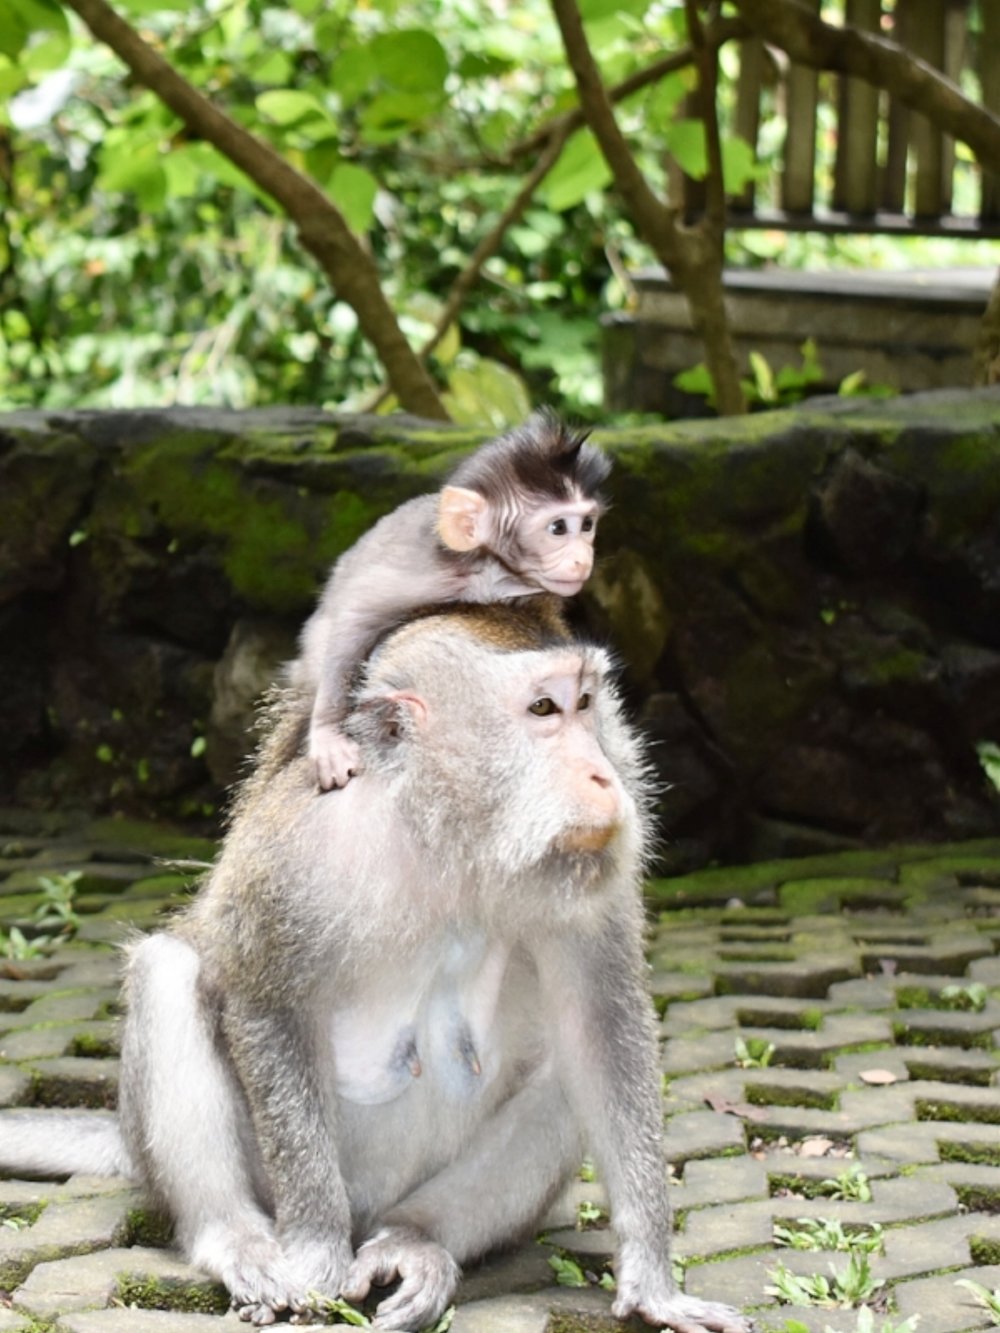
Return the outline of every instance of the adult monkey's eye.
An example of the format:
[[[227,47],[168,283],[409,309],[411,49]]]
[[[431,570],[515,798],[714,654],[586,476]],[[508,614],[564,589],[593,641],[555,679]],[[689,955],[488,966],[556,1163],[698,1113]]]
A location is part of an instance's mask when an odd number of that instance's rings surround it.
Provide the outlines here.
[[[560,711],[558,706],[552,698],[544,696],[537,699],[529,705],[528,711],[536,716],[543,717],[554,715]]]
[[[585,711],[590,708],[592,701],[592,695],[587,692],[580,694],[577,704],[577,711]]]
[[[558,518],[551,521],[548,525],[547,530],[551,535],[560,536],[566,535],[568,530],[565,518]]]

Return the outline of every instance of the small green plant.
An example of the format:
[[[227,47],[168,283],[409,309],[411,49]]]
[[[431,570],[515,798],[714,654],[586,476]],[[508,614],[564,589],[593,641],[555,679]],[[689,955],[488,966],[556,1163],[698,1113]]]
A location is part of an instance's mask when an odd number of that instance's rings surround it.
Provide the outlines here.
[[[815,1191],[817,1195],[834,1199],[857,1202],[870,1202],[873,1196],[866,1172],[855,1162],[850,1167],[833,1178],[827,1178],[818,1183]]]
[[[554,1271],[556,1283],[561,1286],[576,1288],[588,1287],[589,1283],[582,1267],[575,1258],[560,1252],[549,1255],[548,1261],[549,1265]]]
[[[734,1044],[735,1062],[740,1068],[766,1068],[770,1065],[776,1050],[774,1044],[763,1038],[755,1037],[737,1037]]]
[[[82,871],[71,871],[40,876],[38,882],[44,896],[31,914],[32,935],[28,937],[15,925],[5,932],[0,929],[0,954],[11,960],[24,961],[43,956],[57,945],[73,935],[80,922],[73,906],[78,882],[82,877]]]
[[[979,1283],[968,1279],[958,1279],[955,1284],[967,1290],[972,1296],[976,1303],[988,1312],[994,1325],[1000,1326],[1000,1287],[991,1290]]]
[[[37,906],[33,914],[33,924],[43,931],[54,930],[62,936],[74,934],[80,921],[73,907],[78,883],[82,876],[82,871],[71,871],[66,873],[39,876],[39,883],[44,895],[43,901]]]
[[[788,1304],[826,1308],[851,1309],[870,1301],[884,1285],[884,1280],[872,1277],[869,1256],[853,1250],[845,1268],[839,1270],[830,1264],[830,1278],[820,1274],[797,1275],[782,1264],[767,1273],[773,1284],[765,1287],[765,1292]]]
[[[975,746],[980,763],[988,779],[994,787],[1000,790],[1000,746],[993,741],[981,740]]]
[[[584,1230],[601,1226],[609,1221],[609,1213],[599,1205],[589,1201],[583,1201],[578,1206],[577,1211],[576,1226],[578,1230]]]
[[[884,1319],[876,1326],[875,1317],[870,1307],[863,1307],[858,1313],[855,1333],[915,1333],[920,1319],[920,1315],[913,1315],[898,1323],[890,1319]],[[799,1320],[786,1319],[783,1333],[809,1333],[808,1326]],[[823,1333],[836,1333],[828,1324]]]
[[[593,1161],[589,1158],[585,1158],[581,1164],[578,1173],[578,1178],[584,1183],[594,1183],[596,1179],[596,1173]]]
[[[307,1293],[310,1304],[319,1312],[336,1323],[345,1324],[357,1327],[369,1327],[371,1320],[361,1310],[341,1298],[330,1298],[313,1291]]]
[[[564,1251],[557,1251],[549,1256],[548,1263],[554,1272],[557,1285],[573,1288],[582,1288],[594,1285],[612,1292],[615,1288],[615,1281],[612,1273],[606,1270],[600,1273],[584,1269],[575,1257]]]
[[[880,1252],[883,1242],[883,1229],[878,1223],[846,1232],[840,1220],[801,1218],[788,1225],[776,1223],[774,1227],[774,1237],[776,1244],[802,1251],[829,1250],[850,1252],[856,1250],[868,1253]]]
[[[980,983],[973,982],[964,985],[956,983],[945,986],[939,993],[939,999],[948,1009],[981,1012],[985,1007],[989,998],[987,987]]]

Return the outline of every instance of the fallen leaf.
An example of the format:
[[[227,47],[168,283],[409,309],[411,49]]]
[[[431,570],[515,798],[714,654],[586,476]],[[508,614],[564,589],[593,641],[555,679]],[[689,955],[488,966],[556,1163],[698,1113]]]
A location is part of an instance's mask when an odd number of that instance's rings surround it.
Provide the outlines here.
[[[751,1121],[761,1121],[767,1119],[767,1113],[765,1109],[746,1102],[736,1102],[720,1095],[707,1095],[704,1100],[713,1110],[719,1113],[735,1115]]]
[[[799,1149],[800,1155],[804,1157],[821,1157],[826,1155],[833,1146],[833,1141],[824,1137],[811,1137],[802,1140]]]

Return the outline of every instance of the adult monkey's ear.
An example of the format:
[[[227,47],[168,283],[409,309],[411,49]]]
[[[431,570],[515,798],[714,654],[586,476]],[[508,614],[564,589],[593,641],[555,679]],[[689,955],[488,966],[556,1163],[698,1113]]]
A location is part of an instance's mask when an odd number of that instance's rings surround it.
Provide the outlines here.
[[[486,544],[488,539],[487,511],[489,502],[477,491],[455,486],[447,485],[440,491],[437,522],[437,532],[445,546],[457,552],[468,552]]]

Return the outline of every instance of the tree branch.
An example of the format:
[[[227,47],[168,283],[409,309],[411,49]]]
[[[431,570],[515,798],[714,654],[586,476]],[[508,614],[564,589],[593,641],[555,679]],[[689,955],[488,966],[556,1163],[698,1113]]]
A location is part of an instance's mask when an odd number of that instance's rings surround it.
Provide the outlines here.
[[[982,164],[997,170],[1000,165],[1000,118],[968,99],[946,76],[900,46],[880,36],[850,27],[842,28],[830,25],[795,0],[734,0],[749,26],[768,42],[780,48],[799,64],[851,74],[888,91],[909,107],[923,114],[942,130],[967,144]]]
[[[466,298],[478,279],[486,262],[499,250],[507,230],[521,218],[538,187],[557,162],[570,131],[554,128],[551,141],[513,199],[487,234],[479,243],[451,287],[432,334],[420,349],[418,354],[422,361],[429,357],[442,340],[459,313]],[[366,410],[374,411],[385,401],[392,389],[387,386],[378,391],[374,399],[366,405]]]
[[[691,65],[696,60],[696,53],[690,45],[639,70],[605,91],[609,102],[615,105],[637,92]],[[529,135],[513,144],[504,154],[502,160],[510,163],[543,147],[553,135],[565,129],[567,136],[587,123],[582,107],[575,107],[544,123]],[[716,50],[727,42],[747,35],[751,29],[741,19],[725,18],[713,23],[706,33],[707,44]]]
[[[183,78],[103,0],[65,0],[99,39],[109,45],[142,84],[155,93],[198,137],[210,142],[278,203],[296,227],[302,244],[318,261],[339,296],[356,311],[362,332],[372,342],[403,408],[423,416],[446,420],[447,414],[431,378],[407,342],[383,292],[375,264],[336,207],[314,182],[301,174],[268,145],[229,118]]]

